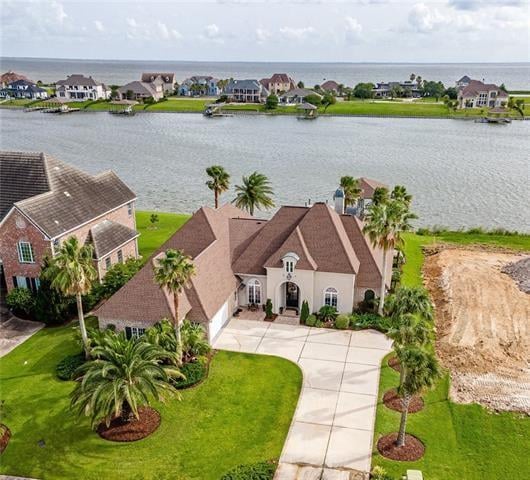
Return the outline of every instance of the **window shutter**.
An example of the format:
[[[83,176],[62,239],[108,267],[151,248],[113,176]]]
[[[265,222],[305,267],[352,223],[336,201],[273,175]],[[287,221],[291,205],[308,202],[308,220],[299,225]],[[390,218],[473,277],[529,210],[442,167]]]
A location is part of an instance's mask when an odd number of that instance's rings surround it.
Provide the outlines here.
[[[125,332],[127,340],[128,339],[130,339],[132,335],[131,327],[125,327]]]
[[[28,289],[31,290],[32,290],[31,278],[30,277],[26,277],[26,284]]]
[[[18,288],[18,284],[17,277],[15,276],[13,276],[12,279],[14,287],[14,288]]]

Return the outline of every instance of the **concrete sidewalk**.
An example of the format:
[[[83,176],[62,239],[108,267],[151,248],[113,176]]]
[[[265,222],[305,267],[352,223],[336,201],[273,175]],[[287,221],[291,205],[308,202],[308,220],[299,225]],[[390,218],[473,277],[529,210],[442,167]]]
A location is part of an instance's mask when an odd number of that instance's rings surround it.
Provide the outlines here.
[[[352,332],[245,320],[233,319],[223,330],[214,344],[213,348],[279,356],[297,363],[303,371],[304,381],[297,408],[281,456],[275,480],[313,479],[344,480],[366,478],[370,468],[381,359],[391,350],[391,341],[381,333],[371,330]]]
[[[43,323],[20,319],[12,315],[5,305],[3,291],[2,293],[2,298],[0,301],[0,357],[3,357],[38,331],[45,326]]]

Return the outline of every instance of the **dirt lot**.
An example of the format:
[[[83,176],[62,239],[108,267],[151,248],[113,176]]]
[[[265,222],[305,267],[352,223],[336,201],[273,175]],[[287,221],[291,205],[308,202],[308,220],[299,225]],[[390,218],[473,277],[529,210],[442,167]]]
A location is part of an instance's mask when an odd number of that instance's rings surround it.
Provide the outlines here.
[[[436,348],[443,365],[450,369],[452,378],[451,397],[456,401],[463,403],[477,402],[496,410],[509,410],[530,413],[530,294],[524,293],[510,276],[500,271],[505,265],[521,260],[525,256],[488,250],[447,248],[428,253],[424,268],[424,277],[435,303],[437,336]]]

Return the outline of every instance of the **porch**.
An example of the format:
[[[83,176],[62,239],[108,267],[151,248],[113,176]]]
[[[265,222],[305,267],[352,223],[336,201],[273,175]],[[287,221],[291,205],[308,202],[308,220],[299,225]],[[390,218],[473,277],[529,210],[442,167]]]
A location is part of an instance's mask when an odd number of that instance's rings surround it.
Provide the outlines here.
[[[255,307],[239,307],[237,311],[234,313],[233,317],[240,320],[249,321],[256,321],[288,325],[299,325],[300,321],[299,316],[295,310],[287,309],[281,314],[277,315],[272,321],[265,318],[265,313],[261,307],[257,309]]]

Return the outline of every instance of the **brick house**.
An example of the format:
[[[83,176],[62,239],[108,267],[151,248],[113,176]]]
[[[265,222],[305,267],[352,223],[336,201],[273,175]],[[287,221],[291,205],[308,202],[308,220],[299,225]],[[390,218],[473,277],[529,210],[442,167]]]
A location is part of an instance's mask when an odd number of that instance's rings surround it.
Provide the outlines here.
[[[471,79],[463,86],[459,87],[457,96],[459,108],[463,109],[468,108],[479,108],[483,107],[490,108],[498,108],[503,107],[507,104],[509,97],[508,93],[507,93],[498,86],[494,84],[486,84],[480,81]]]
[[[350,313],[360,302],[373,299],[381,287],[383,267],[386,271],[387,289],[390,285],[393,252],[389,252],[383,261],[383,250],[373,247],[362,231],[364,225],[359,217],[344,213],[344,205],[337,201],[335,210],[323,202],[308,206],[282,206],[270,220],[253,218],[231,204],[227,204],[217,209],[202,207],[163,245],[134,277],[97,310],[100,328],[112,325],[118,330],[124,330],[128,335],[137,336],[162,319],[174,317],[174,304],[170,293],[156,285],[153,268],[158,258],[167,248],[180,249],[192,258],[196,271],[189,284],[179,295],[179,318],[186,318],[203,326],[211,343],[239,307],[253,306],[261,309],[270,298],[274,313],[290,312],[298,316],[303,301],[307,301],[310,311],[317,311],[324,305],[334,306],[340,313]]]
[[[53,254],[65,239],[75,235],[81,243],[91,243],[94,247],[94,261],[100,280],[113,264],[138,255],[135,215],[135,195],[111,170],[95,175],[91,175],[43,153],[11,152],[0,152],[0,267],[8,290],[17,287],[38,288],[41,265],[44,256]]]
[[[278,95],[286,92],[292,89],[296,88],[294,81],[288,74],[284,73],[275,73],[269,78],[264,78],[259,81],[269,93]]]

